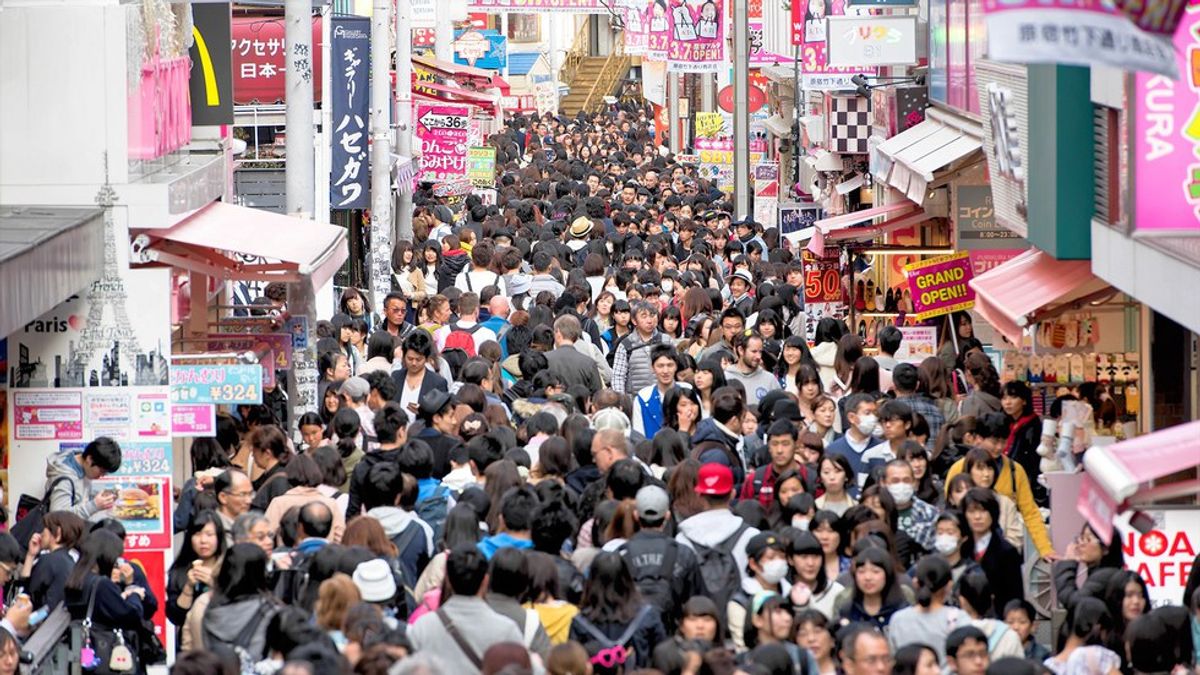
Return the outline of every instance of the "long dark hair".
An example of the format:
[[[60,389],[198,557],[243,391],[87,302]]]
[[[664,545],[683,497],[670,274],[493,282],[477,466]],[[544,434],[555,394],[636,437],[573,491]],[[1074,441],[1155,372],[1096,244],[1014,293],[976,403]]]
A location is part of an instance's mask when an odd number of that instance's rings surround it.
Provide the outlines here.
[[[267,555],[258,545],[250,543],[240,543],[233,546],[225,556],[214,583],[214,591],[210,606],[214,607],[229,604],[256,596],[267,596],[269,589],[267,573]]]
[[[171,574],[173,575],[180,571],[185,574],[193,562],[200,559],[193,547],[191,542],[192,536],[203,530],[206,525],[213,524],[216,533],[217,547],[213,557],[220,558],[225,552],[226,537],[221,519],[213,510],[203,510],[196,513],[188,524],[179,553],[171,567]]]
[[[663,423],[664,427],[680,431],[677,407],[678,402],[683,398],[689,399],[698,406],[696,425],[700,422],[702,415],[702,407],[699,393],[694,387],[682,386],[673,386],[662,399]]]
[[[339,453],[342,458],[349,457],[358,447],[361,431],[361,419],[355,410],[344,408],[334,414],[330,426],[333,433],[338,436],[337,447]]]
[[[880,568],[885,572],[885,583],[880,592],[882,607],[904,598],[898,591],[899,587],[896,582],[897,573],[893,560],[886,549],[875,547],[868,547],[855,556],[852,569],[856,571],[865,564],[870,564]],[[853,597],[856,602],[862,603],[865,599],[856,578],[853,578]]]
[[[124,552],[123,538],[107,530],[99,530],[86,535],[79,547],[79,559],[67,577],[65,588],[75,590],[83,590],[89,575],[94,573],[105,579],[110,578],[117,560]]]
[[[580,609],[585,617],[598,624],[609,623],[626,624],[634,619],[642,603],[642,597],[625,560],[619,553],[604,551],[597,555],[590,566],[587,580],[585,584]]]

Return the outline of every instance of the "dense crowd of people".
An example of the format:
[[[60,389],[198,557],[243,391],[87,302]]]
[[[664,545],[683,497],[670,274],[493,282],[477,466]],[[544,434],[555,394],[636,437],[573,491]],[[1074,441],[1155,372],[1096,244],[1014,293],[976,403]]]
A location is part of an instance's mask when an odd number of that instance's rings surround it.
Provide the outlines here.
[[[809,317],[803,306],[803,267],[775,229],[733,216],[729,197],[657,146],[646,111],[632,109],[568,117],[516,118],[488,141],[498,150],[496,204],[470,196],[457,205],[418,191],[413,240],[394,247],[394,290],[378,308],[352,287],[319,332],[319,411],[299,415],[295,439],[284,431],[289,410],[280,392],[218,417],[217,434],[190,444],[192,476],[179,491],[172,522],[181,539],[163,597],[155,597],[142,569],[124,560],[125,529],[110,513],[116,496],[91,484],[121,466],[120,445],[103,437],[50,459],[46,504],[37,527],[0,536],[0,578],[11,591],[0,637],[0,675],[15,672],[17,651],[46,611],[62,604],[86,627],[82,659],[88,672],[141,672],[164,655],[149,620],[162,605],[174,633],[176,675],[552,673],[874,674],[1191,673],[1200,641],[1200,581],[1194,571],[1179,605],[1151,608],[1144,579],[1123,568],[1120,545],[1085,527],[1066,550],[1053,550],[1045,520],[1047,490],[1039,478],[1040,421],[1028,385],[1001,380],[962,313],[936,355],[916,364],[896,360],[904,335],[891,325],[871,335],[834,317]],[[1052,627],[1028,595],[1022,571],[1027,559],[1050,560],[1061,626]],[[1064,396],[1103,406],[1103,390],[1085,385]]]

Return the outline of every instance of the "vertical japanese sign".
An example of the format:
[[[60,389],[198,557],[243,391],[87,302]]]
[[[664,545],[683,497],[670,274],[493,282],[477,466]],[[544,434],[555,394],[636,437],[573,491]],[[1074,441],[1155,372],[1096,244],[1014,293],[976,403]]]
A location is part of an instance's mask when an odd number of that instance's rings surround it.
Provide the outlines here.
[[[1136,91],[1132,99],[1134,103],[1134,161],[1133,211],[1135,228],[1140,231],[1196,233],[1200,230],[1200,69],[1190,64],[1200,64],[1200,14],[1188,12],[1175,36],[1174,46],[1183,80],[1178,83],[1162,76],[1139,73],[1136,77]]]
[[[465,106],[418,104],[417,109],[417,135],[421,142],[422,160],[421,181],[430,182],[460,179],[466,174],[467,164],[468,133],[470,108]]]
[[[496,148],[491,146],[484,146],[480,147],[469,147],[468,152],[468,162],[467,175],[474,187],[490,188],[495,186]]]
[[[633,56],[645,56],[648,51],[649,27],[649,12],[651,4],[650,0],[624,0],[622,13],[624,18],[624,47],[626,54]]]
[[[234,119],[233,106],[232,50],[225,50],[224,45],[232,42],[230,3],[203,4],[193,5],[193,44],[189,51],[191,62],[190,90],[192,121],[193,125],[209,125],[232,124]]]
[[[331,34],[332,81],[331,104],[333,131],[331,138],[332,147],[330,170],[330,204],[333,209],[365,209],[369,206],[367,143],[367,131],[369,100],[368,80],[370,53],[370,20],[362,17],[338,17],[332,19]]]
[[[670,35],[667,58],[669,70],[673,72],[719,72],[725,61],[725,0],[669,0],[670,12]]]
[[[856,89],[850,79],[856,74],[874,74],[874,69],[859,67],[834,67],[828,65],[827,56],[828,18],[832,16],[843,16],[845,0],[795,0],[792,4],[793,41],[797,38],[796,30],[800,30],[799,37],[802,77],[801,87],[808,90],[834,91]]]
[[[667,0],[652,0],[649,9],[649,16],[646,27],[647,33],[647,45],[646,58],[655,61],[666,62],[671,36],[671,29],[670,12],[668,8]]]

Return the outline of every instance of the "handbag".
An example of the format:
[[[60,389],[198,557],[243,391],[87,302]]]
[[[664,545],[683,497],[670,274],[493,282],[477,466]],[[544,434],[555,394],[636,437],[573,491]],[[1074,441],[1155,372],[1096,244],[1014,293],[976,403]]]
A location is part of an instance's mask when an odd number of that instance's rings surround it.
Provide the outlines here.
[[[67,476],[60,476],[52,481],[46,490],[44,496],[40,501],[27,494],[22,494],[19,498],[16,517],[17,522],[10,532],[24,550],[28,550],[29,543],[33,535],[42,532],[44,516],[50,511],[51,495],[55,486],[62,481],[67,481],[71,488],[71,506],[75,506],[77,499],[74,482]]]
[[[92,619],[94,610],[96,591],[102,579],[97,578],[93,581],[89,590],[87,612],[81,623],[81,642],[80,661],[83,671],[95,675],[124,675],[135,672],[142,672],[139,664],[136,633],[131,631],[103,628],[94,624]]]

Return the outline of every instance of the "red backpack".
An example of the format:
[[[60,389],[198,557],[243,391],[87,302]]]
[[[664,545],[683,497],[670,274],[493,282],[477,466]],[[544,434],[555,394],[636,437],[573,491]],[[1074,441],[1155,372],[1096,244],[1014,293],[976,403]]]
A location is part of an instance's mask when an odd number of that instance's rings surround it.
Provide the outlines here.
[[[450,325],[451,331],[447,337],[443,349],[443,353],[452,350],[462,350],[469,358],[477,355],[473,334],[481,328],[483,324],[477,323],[469,328],[462,328],[456,323]]]

